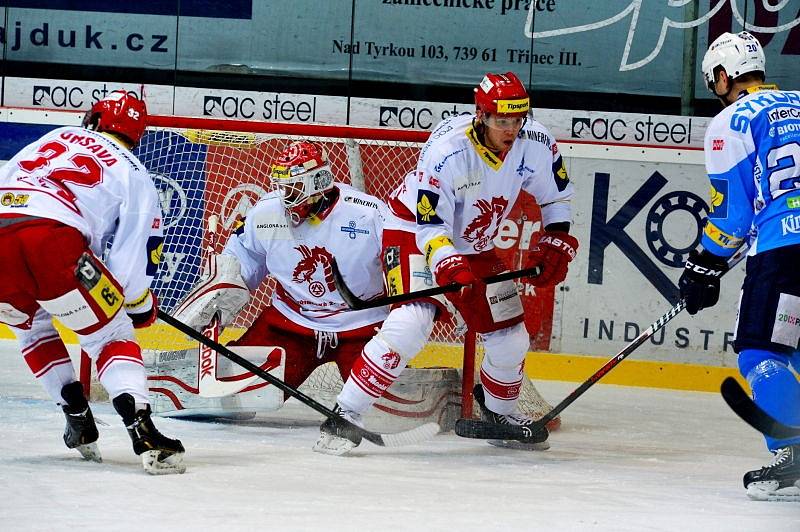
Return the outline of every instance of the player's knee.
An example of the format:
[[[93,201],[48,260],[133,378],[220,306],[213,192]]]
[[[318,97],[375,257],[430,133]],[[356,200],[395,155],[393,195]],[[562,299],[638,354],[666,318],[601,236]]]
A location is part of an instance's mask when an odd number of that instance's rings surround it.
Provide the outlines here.
[[[740,373],[748,382],[752,384],[753,380],[759,377],[770,375],[788,368],[788,359],[787,355],[776,353],[761,349],[745,349],[740,352],[738,356],[738,364]]]
[[[789,356],[789,362],[792,367],[796,373],[800,374],[800,351],[796,351]]]
[[[486,359],[489,364],[499,369],[508,369],[517,367],[525,357],[530,345],[530,339],[523,322],[507,328],[483,335],[483,339]]]
[[[397,353],[405,360],[411,360],[424,346],[432,330],[436,309],[433,305],[426,303],[417,303],[404,305],[391,311],[389,315],[382,325],[376,337],[386,344],[388,349]]]

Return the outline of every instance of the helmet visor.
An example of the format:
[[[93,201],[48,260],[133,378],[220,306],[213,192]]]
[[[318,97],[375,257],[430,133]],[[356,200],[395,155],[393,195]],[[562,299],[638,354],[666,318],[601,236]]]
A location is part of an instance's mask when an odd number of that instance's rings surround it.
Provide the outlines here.
[[[483,123],[489,128],[504,131],[517,131],[523,127],[527,119],[527,116],[502,116],[491,114],[483,116]]]

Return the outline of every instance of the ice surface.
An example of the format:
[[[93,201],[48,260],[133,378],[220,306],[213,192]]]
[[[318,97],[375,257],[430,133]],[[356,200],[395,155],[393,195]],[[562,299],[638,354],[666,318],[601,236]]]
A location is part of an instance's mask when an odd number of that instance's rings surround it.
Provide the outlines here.
[[[310,451],[317,434],[318,417],[300,404],[286,406],[301,419],[292,423],[264,415],[245,423],[206,423],[156,418],[156,424],[166,435],[179,437],[185,445],[188,469],[185,475],[150,477],[143,472],[120,421],[109,404],[94,405],[95,415],[110,425],[99,427],[103,464],[87,463],[62,443],[63,415],[34,380],[12,343],[0,345],[0,487],[0,530],[94,530],[142,532],[188,530],[400,530],[517,531],[540,530],[645,531],[800,531],[800,504],[748,501],[740,480],[745,471],[765,465],[770,459],[761,437],[730,412],[718,394],[668,391],[640,388],[596,385],[564,412],[562,429],[551,436],[552,449],[541,453],[496,448],[484,442],[444,434],[423,445],[398,449],[378,448],[365,441],[350,457],[323,456]],[[536,382],[541,393],[554,405],[576,387],[577,383]]]

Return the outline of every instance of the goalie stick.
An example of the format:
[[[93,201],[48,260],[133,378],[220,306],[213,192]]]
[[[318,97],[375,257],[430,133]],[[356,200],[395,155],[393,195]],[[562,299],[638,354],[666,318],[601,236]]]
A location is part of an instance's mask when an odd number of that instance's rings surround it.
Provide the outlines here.
[[[220,380],[217,375],[217,353],[211,348],[199,342],[198,351],[198,392],[201,397],[214,398],[232,395],[242,390],[251,384],[258,377],[254,374],[231,382]],[[214,258],[219,238],[218,226],[219,218],[216,214],[208,217],[208,244],[206,250],[206,271],[209,278],[213,278],[216,265]],[[220,316],[217,312],[203,329],[202,334],[214,342],[219,342],[220,326]]]
[[[735,378],[729,376],[721,383],[721,395],[730,408],[743,420],[753,428],[766,435],[776,439],[787,439],[800,437],[800,426],[787,425],[777,420],[761,408],[753,401]]]
[[[199,332],[159,309],[158,316],[161,320],[190,337],[220,354],[285,392],[330,419],[335,420],[343,430],[343,434],[350,439],[347,434],[354,437],[360,436],[378,446],[393,447],[415,444],[429,439],[439,433],[441,427],[436,423],[427,423],[406,431],[390,434],[375,433],[352,424],[330,409],[269,373],[222,345],[209,339]]]
[[[401,294],[379,297],[369,300],[361,299],[351,291],[342,277],[335,259],[331,263],[335,285],[345,303],[353,310],[360,310],[396,304],[461,290],[464,285],[454,284],[449,284],[428,289]],[[528,276],[538,276],[541,271],[541,267],[535,267],[507,272],[481,279],[487,285]]]
[[[488,439],[524,440],[545,429],[546,424],[556,417],[586,391],[638,348],[642,344],[668,323],[686,307],[685,301],[682,299],[654,322],[645,330],[565,398],[540,419],[534,423],[525,427],[517,425],[502,425],[475,419],[458,419],[455,425],[455,433],[459,436],[467,438]],[[747,251],[746,245],[735,253],[728,261],[730,270],[743,259]]]

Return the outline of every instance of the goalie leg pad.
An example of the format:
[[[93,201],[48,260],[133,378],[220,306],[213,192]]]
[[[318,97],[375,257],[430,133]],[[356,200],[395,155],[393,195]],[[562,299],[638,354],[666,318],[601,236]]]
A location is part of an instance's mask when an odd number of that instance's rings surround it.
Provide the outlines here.
[[[197,330],[202,330],[212,319],[215,314],[219,314],[221,327],[229,325],[249,301],[250,293],[242,277],[239,261],[234,255],[212,255],[209,268],[203,275],[199,284],[194,287],[175,311],[174,317]]]
[[[525,356],[530,344],[529,337],[523,323],[508,328],[484,335],[484,343],[485,353],[480,372],[480,379],[486,394],[486,407],[493,412],[504,415],[513,413],[516,408],[522,383]]]

